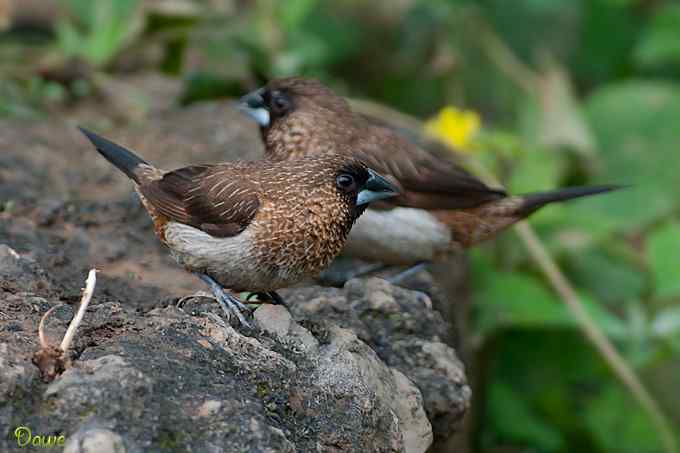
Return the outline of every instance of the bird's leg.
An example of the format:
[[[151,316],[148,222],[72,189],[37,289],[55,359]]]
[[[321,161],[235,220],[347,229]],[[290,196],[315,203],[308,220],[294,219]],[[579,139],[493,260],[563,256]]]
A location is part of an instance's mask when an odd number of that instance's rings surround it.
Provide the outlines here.
[[[422,261],[391,277],[386,279],[390,283],[396,285],[401,285],[405,280],[414,275],[420,272],[426,268],[428,262]]]
[[[277,292],[273,291],[267,292],[258,292],[250,293],[246,298],[246,302],[249,302],[251,298],[256,297],[258,299],[256,303],[263,303],[266,298],[270,304],[275,305],[282,305],[288,308],[288,306],[283,299]]]
[[[380,263],[370,263],[359,266],[354,269],[342,270],[328,269],[321,273],[320,277],[321,281],[328,285],[340,287],[344,286],[346,282],[354,278],[360,278],[379,271],[389,268],[387,265]]]
[[[228,318],[233,314],[238,318],[239,322],[247,327],[251,328],[251,326],[245,318],[241,310],[248,311],[248,308],[237,298],[227,292],[214,280],[206,274],[196,274],[199,278],[209,285],[219,304]]]
[[[358,269],[351,271],[347,273],[345,281],[347,281],[353,278],[358,278],[372,273],[381,271],[387,269],[389,266],[382,263],[370,263],[359,267]]]

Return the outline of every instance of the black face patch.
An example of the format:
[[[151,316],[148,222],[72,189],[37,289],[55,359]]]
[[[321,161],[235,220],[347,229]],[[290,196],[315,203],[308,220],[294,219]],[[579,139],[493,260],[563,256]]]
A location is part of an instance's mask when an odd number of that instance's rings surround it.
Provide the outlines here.
[[[369,174],[366,168],[362,165],[358,163],[352,163],[344,165],[336,175],[336,187],[342,197],[346,199],[348,203],[352,206],[353,212],[353,218],[356,220],[366,209],[367,205],[357,206],[356,203],[358,194],[364,187],[369,178]]]
[[[351,177],[354,183],[354,189],[359,192],[363,187],[369,177],[369,174],[366,168],[362,165],[358,163],[349,163],[351,164],[344,165],[339,172],[336,178],[336,182],[338,183],[338,187],[341,188],[338,180],[342,175],[346,175]]]
[[[263,95],[264,99],[273,118],[280,118],[291,112],[294,108],[293,100],[289,93],[283,90],[268,90]]]

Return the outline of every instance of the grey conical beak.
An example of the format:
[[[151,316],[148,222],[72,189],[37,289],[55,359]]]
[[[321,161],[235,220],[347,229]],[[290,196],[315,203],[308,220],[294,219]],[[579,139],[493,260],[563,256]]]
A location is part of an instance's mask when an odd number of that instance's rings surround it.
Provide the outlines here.
[[[240,99],[238,106],[238,108],[252,118],[262,127],[268,127],[270,123],[270,114],[266,106],[263,95],[265,88],[261,88],[247,94]]]
[[[399,194],[399,189],[392,183],[382,176],[370,169],[368,169],[369,177],[362,190],[357,194],[357,206],[359,206],[383,199],[392,197]]]

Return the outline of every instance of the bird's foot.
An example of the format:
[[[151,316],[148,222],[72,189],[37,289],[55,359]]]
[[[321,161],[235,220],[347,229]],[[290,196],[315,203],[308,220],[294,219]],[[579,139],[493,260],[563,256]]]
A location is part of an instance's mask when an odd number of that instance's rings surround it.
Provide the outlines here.
[[[390,267],[381,263],[367,263],[353,268],[339,269],[333,268],[323,271],[320,276],[322,284],[339,287],[343,287],[346,282],[354,278],[359,278],[368,276],[371,274],[382,271]]]
[[[244,317],[243,312],[249,312],[249,309],[236,297],[226,291],[217,282],[207,275],[203,274],[197,274],[199,278],[209,285],[215,297],[228,319],[233,315],[235,315],[241,324],[249,328],[252,328],[251,324]]]
[[[182,297],[175,303],[176,307],[182,310],[185,303],[189,300],[195,298],[201,297],[210,299],[217,300],[217,297],[210,293],[203,291],[197,291],[197,292]]]
[[[257,298],[257,302],[254,302],[260,304],[266,301],[274,305],[281,305],[287,308],[289,308],[287,304],[283,298],[275,291],[270,291],[266,292],[254,292],[249,294],[246,298],[246,303],[250,302],[251,299],[255,297]]]
[[[362,266],[348,273],[346,281],[355,278],[366,276],[370,274],[382,271],[388,268],[389,266],[382,263],[370,263]]]
[[[390,283],[394,285],[402,285],[406,280],[424,270],[428,263],[426,262],[420,262],[395,275],[386,279]]]

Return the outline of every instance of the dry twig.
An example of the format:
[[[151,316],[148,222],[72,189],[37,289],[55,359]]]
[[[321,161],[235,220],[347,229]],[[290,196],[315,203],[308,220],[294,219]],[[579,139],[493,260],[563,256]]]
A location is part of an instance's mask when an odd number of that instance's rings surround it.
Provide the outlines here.
[[[90,269],[85,288],[82,295],[80,305],[77,313],[71,321],[62,341],[59,347],[49,344],[44,334],[44,325],[46,320],[55,309],[61,307],[63,304],[58,305],[49,309],[43,316],[39,324],[38,330],[40,349],[33,355],[33,363],[39,368],[42,377],[44,381],[49,382],[64,371],[69,364],[67,352],[75,335],[76,330],[82,321],[85,312],[89,304],[96,285],[96,269]]]

